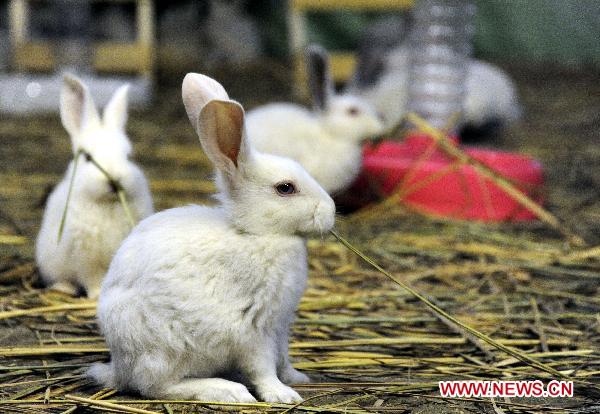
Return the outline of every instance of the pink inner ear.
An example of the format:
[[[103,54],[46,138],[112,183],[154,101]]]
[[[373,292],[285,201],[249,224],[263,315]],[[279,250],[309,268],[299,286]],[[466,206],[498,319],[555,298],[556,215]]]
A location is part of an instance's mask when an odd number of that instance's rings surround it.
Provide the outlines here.
[[[243,124],[243,119],[238,111],[234,110],[235,111],[225,111],[221,112],[217,115],[228,119],[225,122],[221,121],[217,122],[218,133],[218,143],[220,151],[228,158],[232,161],[236,168],[238,167],[238,158],[241,144]]]
[[[237,162],[237,158],[239,153],[239,147],[235,148],[231,148],[228,152],[226,152],[227,157],[232,160],[232,161],[236,167],[238,166]]]

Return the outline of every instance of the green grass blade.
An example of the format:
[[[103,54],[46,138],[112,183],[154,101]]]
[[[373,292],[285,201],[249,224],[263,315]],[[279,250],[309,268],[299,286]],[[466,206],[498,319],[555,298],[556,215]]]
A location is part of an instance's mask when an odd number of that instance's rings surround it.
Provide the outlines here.
[[[74,185],[75,177],[78,165],[79,157],[83,151],[78,150],[76,153],[74,159],[73,171],[71,177],[69,185],[67,197],[64,208],[59,227],[58,235],[57,244],[60,243],[64,230],[67,214],[68,209],[70,202],[72,194],[72,190]]]
[[[569,377],[556,370],[517,350],[509,347],[498,342],[486,335],[455,318],[429,300],[423,295],[395,277],[376,263],[373,259],[363,253],[341,236],[335,230],[331,230],[330,233],[347,248],[378,271],[393,281],[421,301],[437,314],[445,318],[465,331],[494,347],[516,358],[527,365],[532,366],[540,370],[551,374],[559,378],[566,379],[570,379]]]
[[[135,221],[132,214],[131,210],[127,201],[125,191],[122,185],[109,174],[107,170],[102,167],[90,154],[86,152],[85,155],[90,162],[108,179],[110,183],[114,184],[114,185],[117,190],[117,195],[120,202],[124,210],[131,227],[132,229],[135,225]]]
[[[126,215],[132,229],[135,225],[135,221],[132,214],[127,201],[125,192],[121,185],[118,185],[118,187],[117,194],[122,205]]]

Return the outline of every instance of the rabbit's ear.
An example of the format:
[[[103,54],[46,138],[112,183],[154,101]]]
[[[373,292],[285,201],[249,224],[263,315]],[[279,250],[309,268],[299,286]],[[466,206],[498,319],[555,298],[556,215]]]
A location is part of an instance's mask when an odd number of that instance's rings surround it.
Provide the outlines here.
[[[244,130],[244,110],[239,103],[229,100],[212,100],[201,109],[198,121],[198,133],[203,149],[216,167],[230,177],[234,176],[240,164],[243,163],[248,153]]]
[[[72,138],[78,136],[81,131],[87,126],[100,123],[98,112],[88,89],[80,79],[70,74],[65,75],[60,98],[60,113],[62,124]]]
[[[358,92],[376,84],[384,73],[385,71],[385,56],[386,50],[374,48],[373,49],[369,49],[358,54],[355,70],[352,76],[345,87],[345,92]]]
[[[229,100],[229,96],[223,87],[216,81],[204,75],[195,73],[188,73],[183,80],[182,89],[182,96],[185,108],[194,130],[198,131],[197,122],[200,112],[207,103],[212,100]]]
[[[128,98],[128,93],[130,85],[127,84],[120,87],[113,95],[109,102],[106,106],[103,113],[103,121],[105,126],[109,126],[117,129],[123,131],[125,130],[128,114],[127,108]]]
[[[330,99],[334,93],[334,89],[329,66],[329,58],[325,49],[318,45],[310,45],[307,49],[306,57],[307,61],[308,82],[313,106],[315,110],[323,111],[328,108]]]

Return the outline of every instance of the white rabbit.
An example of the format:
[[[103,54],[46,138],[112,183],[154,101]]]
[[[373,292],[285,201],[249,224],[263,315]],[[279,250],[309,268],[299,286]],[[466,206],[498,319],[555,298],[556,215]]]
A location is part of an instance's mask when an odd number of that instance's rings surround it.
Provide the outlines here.
[[[207,401],[251,402],[256,400],[243,384],[220,378],[228,373],[241,375],[254,389],[258,397],[269,402],[299,402],[301,398],[288,384],[308,381],[308,377],[291,367],[288,355],[289,328],[307,280],[307,253],[303,234],[328,231],[334,225],[335,207],[331,198],[299,164],[292,160],[256,151],[246,137],[243,107],[230,98],[219,83],[201,74],[188,74],[183,81],[182,94],[189,118],[199,136],[202,147],[216,168],[220,205],[215,207],[193,205],[160,212],[140,222],[117,251],[103,284],[98,306],[98,321],[111,352],[111,363],[93,365],[88,374],[104,386],[136,391],[151,398],[197,399]]]
[[[359,174],[361,166],[361,141],[382,132],[383,124],[378,114],[366,101],[351,94],[335,94],[331,78],[327,53],[319,46],[310,46],[307,54],[309,78],[314,107],[312,111],[304,107],[288,103],[276,103],[263,106],[249,111],[247,115],[248,136],[257,149],[264,152],[289,157],[299,162],[329,194],[334,194],[347,188]]]
[[[472,58],[468,63],[466,82],[462,124],[477,127],[481,127],[488,122],[498,122],[502,124],[508,124],[517,120],[521,114],[521,110],[515,86],[509,76],[500,69],[490,64]],[[408,46],[401,46],[394,49],[386,55],[382,63],[383,72],[373,85],[366,85],[364,80],[361,85],[357,84],[356,79],[346,88],[349,92],[361,97],[375,107],[378,112],[384,117],[387,128],[392,128],[400,122],[408,110],[408,88],[410,64],[410,52]]]
[[[89,298],[96,298],[113,254],[130,230],[130,224],[115,192],[114,185],[82,154],[79,159],[62,238],[58,239],[59,228],[66,201],[75,161],[69,164],[66,174],[49,196],[36,244],[36,259],[42,279],[53,289],[75,294],[80,286],[84,288]],[[152,200],[147,182],[141,170],[127,158],[132,148],[125,132],[128,84],[120,87],[107,105],[101,120],[87,87],[77,77],[66,75],[61,93],[60,112],[63,125],[70,135],[74,154],[81,150],[86,151],[124,188],[130,209],[135,219],[141,219],[153,213]]]

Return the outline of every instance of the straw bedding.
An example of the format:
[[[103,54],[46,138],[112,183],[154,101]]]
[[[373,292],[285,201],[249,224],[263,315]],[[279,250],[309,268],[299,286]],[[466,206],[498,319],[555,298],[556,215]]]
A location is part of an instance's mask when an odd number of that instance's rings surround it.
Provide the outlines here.
[[[528,114],[523,124],[508,131],[500,145],[539,157],[547,168],[547,210],[560,218],[563,226],[586,240],[586,246],[571,247],[561,233],[543,223],[487,225],[420,217],[400,206],[340,217],[336,230],[398,279],[412,286],[454,317],[507,346],[512,347],[575,381],[574,399],[441,399],[436,381],[452,379],[549,379],[553,376],[479,340],[438,315],[328,235],[309,241],[310,282],[299,309],[290,348],[296,367],[311,376],[313,383],[295,387],[307,400],[297,407],[263,403],[230,409],[246,412],[435,413],[600,413],[600,294],[600,219],[600,153],[597,145],[600,131],[598,74],[583,71],[574,73],[522,70],[519,80]],[[143,401],[140,397],[100,389],[82,375],[91,362],[108,360],[108,353],[94,319],[94,302],[42,290],[31,255],[47,189],[58,181],[71,154],[67,137],[55,116],[24,119],[11,118],[0,121],[0,336],[0,413],[67,413],[78,412],[183,413],[221,411],[226,407],[183,401]],[[129,125],[137,159],[149,175],[158,210],[187,203],[213,203],[210,167],[185,117],[176,87],[163,87],[151,113],[133,113]],[[245,102],[241,80],[231,80],[232,95]]]

